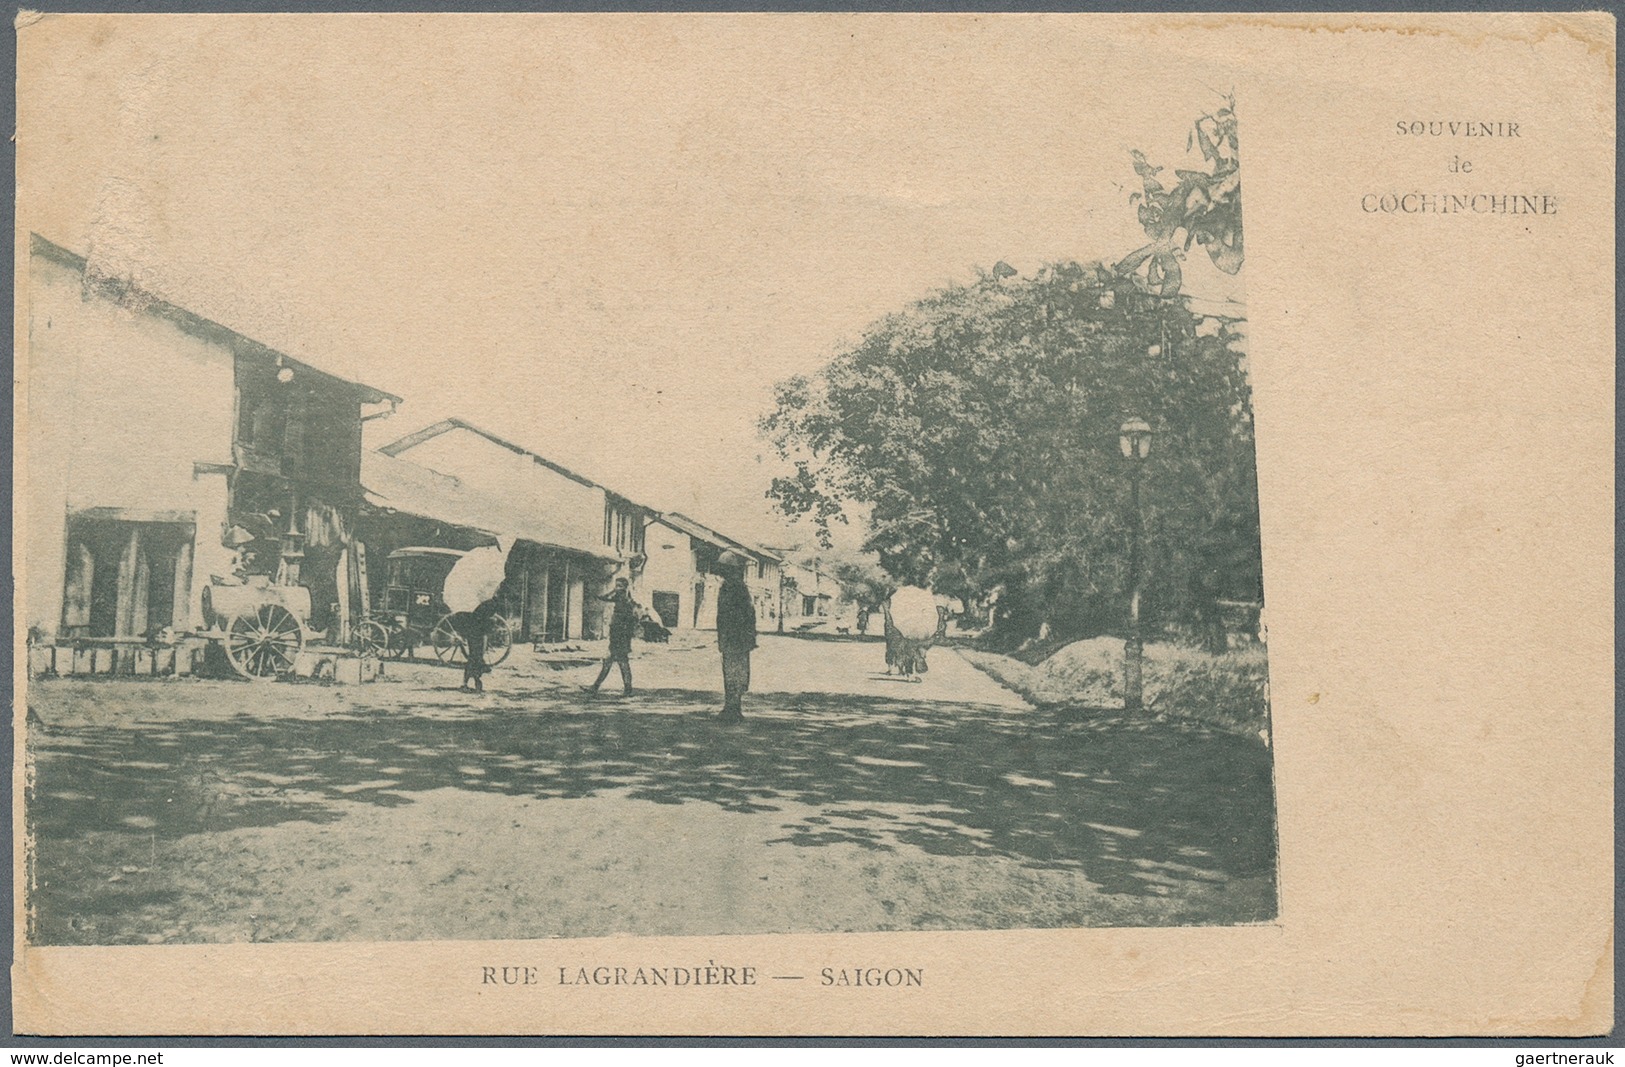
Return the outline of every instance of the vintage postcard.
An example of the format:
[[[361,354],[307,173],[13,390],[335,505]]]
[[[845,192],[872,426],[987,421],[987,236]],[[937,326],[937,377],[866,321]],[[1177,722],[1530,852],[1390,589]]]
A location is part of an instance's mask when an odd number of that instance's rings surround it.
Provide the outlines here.
[[[756,14],[23,15],[18,18],[15,487],[15,1027],[32,1034],[1590,1035],[1612,1028],[1614,20],[1606,15],[1335,16]]]

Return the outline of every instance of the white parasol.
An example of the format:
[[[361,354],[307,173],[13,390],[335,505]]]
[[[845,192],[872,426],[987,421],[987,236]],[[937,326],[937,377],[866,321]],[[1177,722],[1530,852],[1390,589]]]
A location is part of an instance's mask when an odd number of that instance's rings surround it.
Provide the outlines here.
[[[499,546],[478,548],[466,553],[452,568],[444,581],[442,597],[448,609],[454,613],[472,611],[495,596],[505,577],[507,554],[506,547]]]
[[[894,593],[890,602],[892,622],[903,637],[912,640],[927,640],[935,636],[938,624],[937,604],[933,594],[924,589],[913,587],[902,587]]]

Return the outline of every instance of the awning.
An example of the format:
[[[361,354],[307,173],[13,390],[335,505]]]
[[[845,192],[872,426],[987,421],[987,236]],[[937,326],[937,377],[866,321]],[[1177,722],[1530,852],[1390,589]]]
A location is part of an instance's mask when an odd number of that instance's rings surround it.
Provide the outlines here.
[[[600,544],[586,544],[555,529],[541,516],[527,512],[503,500],[468,486],[458,479],[401,459],[370,450],[362,451],[361,480],[365,502],[376,507],[459,526],[493,536],[514,539],[616,561],[623,559],[613,548]]]

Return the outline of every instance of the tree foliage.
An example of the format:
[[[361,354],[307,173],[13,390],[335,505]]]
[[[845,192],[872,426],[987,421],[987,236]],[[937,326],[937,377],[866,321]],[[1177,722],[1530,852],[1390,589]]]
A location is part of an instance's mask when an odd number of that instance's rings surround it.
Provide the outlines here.
[[[1181,299],[1149,293],[1107,267],[1063,262],[1027,279],[993,277],[938,293],[878,322],[858,344],[815,375],[779,383],[775,408],[761,424],[797,473],[775,481],[770,494],[788,514],[829,520],[847,499],[867,502],[872,517],[866,546],[895,580],[977,600],[998,588],[1007,625],[1029,633],[1046,621],[1063,633],[1097,633],[1119,620],[1125,598],[1130,470],[1118,450],[1118,428],[1127,417],[1144,417],[1159,431],[1142,476],[1148,604],[1167,620],[1192,617],[1197,596],[1256,596],[1258,546],[1250,399],[1237,324],[1192,315]]]
[[[841,587],[843,595],[857,605],[861,614],[878,609],[898,587],[897,581],[883,571],[872,558],[844,555],[823,558],[822,562],[829,574]]]
[[[1142,183],[1142,191],[1130,195],[1130,204],[1137,202],[1139,222],[1151,241],[1116,264],[1118,273],[1139,275],[1148,290],[1169,295],[1180,291],[1183,272],[1179,262],[1193,244],[1205,248],[1216,267],[1227,274],[1238,274],[1244,260],[1237,119],[1232,95],[1218,112],[1197,119],[1187,141],[1187,152],[1199,145],[1207,170],[1176,170],[1174,187],[1166,188],[1160,176],[1165,168],[1151,165],[1142,151],[1132,151],[1134,168]]]
[[[1132,154],[1144,191],[1132,197],[1151,243],[1115,264],[1057,262],[1024,279],[1002,263],[970,285],[949,287],[884,318],[818,373],[778,383],[775,407],[760,424],[795,473],[775,480],[769,494],[789,516],[812,518],[827,546],[829,522],[844,521],[844,502],[862,501],[871,513],[866,547],[892,579],[975,601],[997,596],[999,623],[1011,635],[1028,636],[1047,623],[1058,636],[1089,636],[1121,623],[1127,604],[1131,469],[1118,450],[1118,429],[1127,418],[1146,418],[1157,432],[1151,456],[1142,466],[1143,578],[1147,619],[1202,627],[1215,617],[1215,600],[1261,596],[1255,462],[1242,324],[1192,313],[1181,290],[1180,258],[1193,243],[1206,248],[1218,268],[1234,274],[1242,264],[1239,167],[1234,107],[1198,119],[1191,135],[1209,169],[1175,172],[1179,182],[1168,189],[1142,152]]]

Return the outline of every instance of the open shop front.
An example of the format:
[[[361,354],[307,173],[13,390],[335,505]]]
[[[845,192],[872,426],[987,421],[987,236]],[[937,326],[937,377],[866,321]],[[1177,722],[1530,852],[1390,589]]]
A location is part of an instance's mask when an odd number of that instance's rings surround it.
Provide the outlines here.
[[[359,538],[368,567],[384,571],[369,582],[367,603],[374,614],[397,613],[424,597],[437,604],[449,563],[443,552],[461,553],[480,547],[509,543],[505,579],[497,596],[497,609],[510,627],[514,640],[553,643],[597,638],[604,630],[601,607],[596,600],[625,565],[614,550],[571,544],[543,521],[470,487],[457,479],[381,453],[368,453],[363,462],[364,503],[359,521]]]

